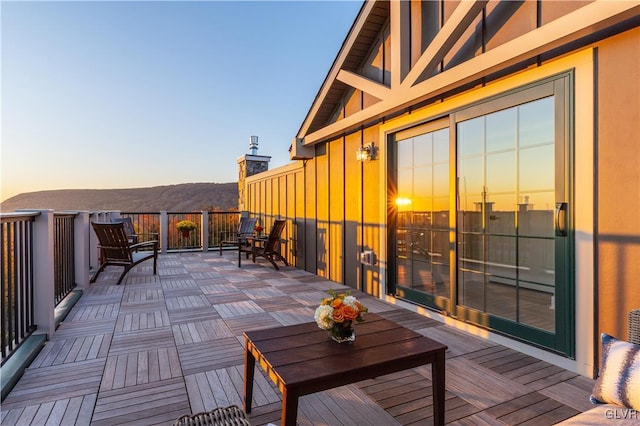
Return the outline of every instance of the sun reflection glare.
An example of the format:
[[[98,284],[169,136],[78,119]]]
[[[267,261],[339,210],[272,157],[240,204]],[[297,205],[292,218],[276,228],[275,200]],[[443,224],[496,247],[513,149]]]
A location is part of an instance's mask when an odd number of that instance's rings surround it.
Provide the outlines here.
[[[412,203],[411,199],[407,198],[399,197],[396,200],[396,205],[401,206],[406,206],[411,204]]]

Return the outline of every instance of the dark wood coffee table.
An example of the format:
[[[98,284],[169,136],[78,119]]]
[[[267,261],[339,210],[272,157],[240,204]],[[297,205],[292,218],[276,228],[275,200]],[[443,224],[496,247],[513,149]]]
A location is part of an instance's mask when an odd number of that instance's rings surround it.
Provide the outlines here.
[[[445,356],[446,346],[372,313],[366,315],[366,321],[355,326],[356,338],[355,343],[337,343],[329,339],[326,332],[318,328],[315,322],[243,333],[246,341],[245,366],[245,389],[244,408],[247,413],[251,412],[254,372],[256,360],[282,393],[282,425],[296,425],[298,397],[430,363],[431,363],[434,413],[434,425],[444,425],[445,377]]]

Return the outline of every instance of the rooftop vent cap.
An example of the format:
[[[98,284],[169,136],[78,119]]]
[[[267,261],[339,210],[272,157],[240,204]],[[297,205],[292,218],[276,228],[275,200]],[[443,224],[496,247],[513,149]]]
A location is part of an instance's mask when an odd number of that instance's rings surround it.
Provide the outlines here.
[[[250,136],[250,140],[249,144],[250,154],[253,155],[258,155],[258,136]]]

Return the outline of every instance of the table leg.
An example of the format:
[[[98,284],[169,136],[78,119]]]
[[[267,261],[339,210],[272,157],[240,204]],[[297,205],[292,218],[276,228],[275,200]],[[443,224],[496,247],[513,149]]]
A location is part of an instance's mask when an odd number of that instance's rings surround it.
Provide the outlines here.
[[[281,416],[282,414],[281,426],[296,426],[297,416],[298,397],[297,393],[289,392],[285,387],[282,397],[282,409]]]
[[[436,354],[436,359],[431,363],[432,377],[434,416],[434,425],[440,426],[445,424],[445,351],[441,351]]]
[[[255,359],[250,350],[249,351],[248,342],[245,351],[244,386],[244,410],[247,414],[251,412],[252,398],[253,385],[255,365]]]

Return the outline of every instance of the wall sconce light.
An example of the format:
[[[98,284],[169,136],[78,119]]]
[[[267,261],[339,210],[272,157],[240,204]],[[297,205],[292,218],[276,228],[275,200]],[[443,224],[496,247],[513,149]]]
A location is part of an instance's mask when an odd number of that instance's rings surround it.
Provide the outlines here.
[[[369,144],[359,147],[356,153],[356,157],[357,161],[374,160],[376,157],[377,148],[375,147],[373,142],[369,143]]]

